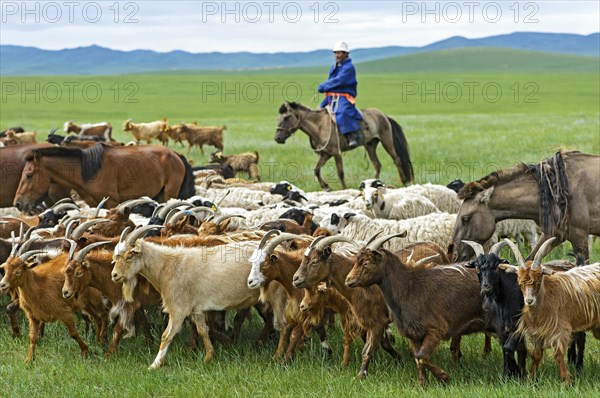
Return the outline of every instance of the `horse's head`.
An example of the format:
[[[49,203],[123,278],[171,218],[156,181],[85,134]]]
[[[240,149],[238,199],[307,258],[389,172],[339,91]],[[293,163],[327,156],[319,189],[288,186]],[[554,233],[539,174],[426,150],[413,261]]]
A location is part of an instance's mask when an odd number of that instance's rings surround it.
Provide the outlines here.
[[[34,208],[42,202],[47,195],[51,182],[49,171],[41,164],[39,155],[35,151],[28,154],[25,159],[26,163],[22,173],[21,178],[15,197],[13,204],[22,212],[27,213],[31,213]]]
[[[296,108],[295,108],[293,103],[286,102],[282,104],[279,110],[278,127],[277,125],[276,133],[274,138],[276,142],[280,144],[284,144],[287,139],[298,129],[300,122],[300,117]]]
[[[454,251],[457,256],[456,261],[465,261],[472,257],[474,252],[470,245],[463,243],[464,240],[473,241],[483,245],[490,239],[495,231],[495,216],[488,206],[489,201],[495,187],[492,187],[477,193],[472,197],[465,198],[458,212],[454,231],[452,241],[454,245]]]

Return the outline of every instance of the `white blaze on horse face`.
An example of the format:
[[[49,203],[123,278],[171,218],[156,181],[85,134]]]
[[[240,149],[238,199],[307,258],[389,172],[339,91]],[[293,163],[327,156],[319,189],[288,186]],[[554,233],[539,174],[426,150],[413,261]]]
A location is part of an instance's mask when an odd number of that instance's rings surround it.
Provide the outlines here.
[[[261,265],[263,264],[267,257],[267,253],[262,249],[255,249],[251,256],[248,260],[252,265],[250,273],[248,277],[247,284],[249,288],[254,289],[264,285],[266,279],[260,270]]]

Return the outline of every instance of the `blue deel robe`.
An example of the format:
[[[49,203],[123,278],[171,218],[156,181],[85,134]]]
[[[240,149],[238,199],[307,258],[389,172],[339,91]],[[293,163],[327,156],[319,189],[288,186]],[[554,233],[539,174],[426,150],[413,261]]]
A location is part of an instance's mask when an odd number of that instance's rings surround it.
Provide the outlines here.
[[[329,92],[346,93],[354,97],[357,97],[357,82],[355,69],[350,58],[346,58],[339,66],[336,62],[331,68],[329,74],[329,78],[318,86],[318,92],[323,93]],[[362,117],[354,105],[349,102],[345,97],[339,97],[339,100],[336,113],[336,120],[339,132],[345,134],[359,130],[360,127],[358,122]],[[332,97],[325,97],[321,104],[321,109],[331,103]]]

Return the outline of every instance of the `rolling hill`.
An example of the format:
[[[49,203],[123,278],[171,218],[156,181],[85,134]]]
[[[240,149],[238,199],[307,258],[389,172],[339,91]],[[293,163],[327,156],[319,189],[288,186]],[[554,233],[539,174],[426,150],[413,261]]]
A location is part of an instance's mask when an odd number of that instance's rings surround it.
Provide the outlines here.
[[[55,51],[43,50],[38,48],[8,45],[0,45],[0,75],[102,75],[164,71],[215,70],[251,70],[296,68],[329,65],[331,61],[331,50],[319,50],[308,52],[284,53],[252,53],[248,52],[228,53],[192,53],[181,51],[162,53],[147,50],[119,51],[97,46],[82,47]],[[600,32],[588,35],[524,32],[517,32],[509,34],[477,39],[472,39],[456,36],[422,47],[406,47],[394,46],[378,48],[357,49],[352,51],[353,61],[366,63],[386,59],[385,63],[393,66],[395,57],[425,53],[433,55],[434,51],[486,47],[491,48],[549,52],[581,56],[599,57]],[[557,58],[552,60],[552,64],[560,63]],[[439,57],[446,57],[445,53],[441,53]]]

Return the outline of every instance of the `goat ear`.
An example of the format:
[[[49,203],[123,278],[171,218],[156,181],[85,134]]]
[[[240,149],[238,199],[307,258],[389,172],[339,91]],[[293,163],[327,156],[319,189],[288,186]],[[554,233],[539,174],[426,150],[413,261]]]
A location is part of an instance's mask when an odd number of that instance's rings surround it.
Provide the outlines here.
[[[274,253],[270,255],[270,260],[273,261],[277,261],[278,259],[278,258],[277,254]]]
[[[380,263],[383,259],[383,257],[382,253],[377,250],[373,251],[372,250],[372,255],[374,260],[376,263]]]
[[[90,267],[90,265],[88,261],[84,260],[82,263],[83,266],[87,269],[91,268]]]
[[[486,205],[487,206],[489,202],[494,189],[494,186],[491,187],[484,191],[479,194],[480,198],[479,197],[480,202]]]
[[[331,247],[326,247],[323,251],[323,256],[324,258],[328,258],[332,253],[332,251]]]
[[[385,207],[385,202],[382,202],[380,206],[380,211],[383,211]]]
[[[34,256],[32,257],[26,261],[25,265],[27,269],[30,269],[35,267],[40,264],[41,264],[41,260],[36,256]]]
[[[345,213],[343,216],[344,219],[348,221],[349,220],[353,217],[356,216],[356,213]]]
[[[556,272],[553,270],[549,269],[542,266],[542,273],[545,275],[552,275]]]
[[[476,268],[474,263],[473,262],[469,262],[463,265],[465,266],[463,267],[468,268]]]

